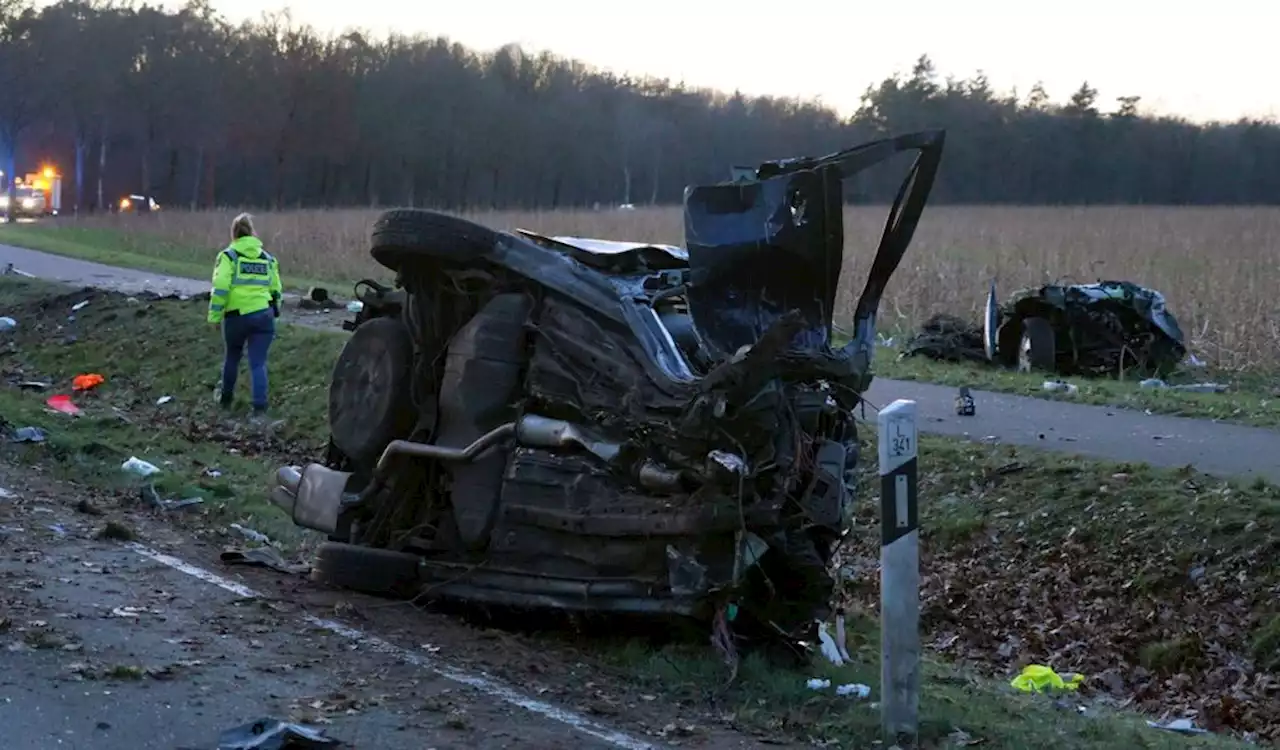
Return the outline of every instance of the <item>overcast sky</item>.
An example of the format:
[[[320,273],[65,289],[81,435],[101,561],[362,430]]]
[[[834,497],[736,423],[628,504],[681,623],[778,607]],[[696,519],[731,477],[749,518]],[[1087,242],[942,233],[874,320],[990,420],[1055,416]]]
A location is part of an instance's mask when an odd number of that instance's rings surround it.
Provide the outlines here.
[[[1067,4],[1008,0],[914,0],[907,2],[852,0],[808,0],[804,2],[701,0],[641,0],[632,3],[586,0],[294,0],[293,17],[329,31],[352,27],[383,34],[390,29],[446,36],[485,51],[513,41],[534,50],[544,49],[618,71],[648,74],[697,85],[752,93],[817,97],[846,113],[854,109],[865,86],[896,71],[908,71],[918,54],[929,53],[941,73],[966,77],[982,69],[999,90],[1015,87],[1023,94],[1038,80],[1043,80],[1053,100],[1062,101],[1086,79],[1100,92],[1099,104],[1108,111],[1118,95],[1141,94],[1145,110],[1179,113],[1197,120],[1280,114],[1280,89],[1272,77],[1280,70],[1280,46],[1274,43],[1274,24],[1263,18],[1269,3],[1259,0],[1171,3],[1152,0],[1075,0]],[[212,0],[215,8],[233,20],[259,16],[265,8],[283,8],[287,0]]]

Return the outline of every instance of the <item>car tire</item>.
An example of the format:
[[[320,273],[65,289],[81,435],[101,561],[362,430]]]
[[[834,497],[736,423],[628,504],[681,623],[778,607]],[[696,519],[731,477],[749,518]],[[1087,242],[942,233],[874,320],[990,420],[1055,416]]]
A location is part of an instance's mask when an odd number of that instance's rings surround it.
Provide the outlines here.
[[[1023,320],[1018,360],[1019,370],[1024,372],[1037,371],[1052,372],[1056,371],[1056,349],[1055,334],[1051,324],[1046,318],[1030,317]]]
[[[329,426],[332,440],[339,450],[357,464],[366,464],[375,460],[390,441],[406,436],[412,429],[416,416],[409,393],[415,346],[406,326],[397,318],[381,317],[365,321],[357,327],[342,349],[333,367],[329,391]]]
[[[465,264],[490,251],[498,240],[499,233],[487,227],[452,215],[421,209],[397,209],[384,212],[375,222],[371,232],[371,254],[379,264],[398,272],[406,265],[421,260],[449,264]]]
[[[421,557],[415,554],[336,542],[327,542],[320,545],[311,573],[311,580],[326,585],[379,596],[410,597],[416,595],[420,584]]]

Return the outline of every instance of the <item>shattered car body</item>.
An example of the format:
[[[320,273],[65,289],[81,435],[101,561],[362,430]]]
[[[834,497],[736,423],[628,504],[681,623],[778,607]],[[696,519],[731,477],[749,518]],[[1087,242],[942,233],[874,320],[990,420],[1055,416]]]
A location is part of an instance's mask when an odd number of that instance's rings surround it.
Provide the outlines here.
[[[1101,281],[1093,284],[1051,285],[1021,290],[1002,306],[996,306],[994,281],[988,296],[984,326],[984,345],[988,357],[1023,370],[1038,369],[1062,374],[1111,375],[1127,372],[1162,374],[1177,366],[1186,355],[1183,334],[1160,292],[1125,281]]]
[[[998,303],[994,281],[990,286],[981,327],[943,313],[930,318],[904,347],[904,356],[921,355],[948,361],[991,362],[1025,371],[1038,370],[1066,375],[1113,376],[1127,372],[1160,375],[1176,367],[1187,354],[1181,329],[1160,292],[1125,281],[1101,281],[1093,284],[1049,285],[1017,291],[1005,304]]]
[[[271,498],[299,524],[328,534],[314,570],[321,580],[356,588],[504,606],[599,612],[660,613],[724,622],[743,616],[777,634],[811,639],[814,620],[825,618],[834,586],[828,570],[834,547],[851,522],[859,446],[852,412],[869,384],[879,300],[911,239],[939,166],[945,134],[937,130],[881,140],[830,155],[762,164],[751,181],[692,187],[685,192],[686,248],[500,232],[444,214],[415,210],[386,211],[371,231],[374,259],[397,273],[397,289],[365,283],[351,336],[334,367],[330,393],[330,446],[323,462],[280,469]],[[893,206],[855,313],[855,338],[842,348],[832,348],[832,311],[843,254],[842,180],[905,151],[917,156]]]

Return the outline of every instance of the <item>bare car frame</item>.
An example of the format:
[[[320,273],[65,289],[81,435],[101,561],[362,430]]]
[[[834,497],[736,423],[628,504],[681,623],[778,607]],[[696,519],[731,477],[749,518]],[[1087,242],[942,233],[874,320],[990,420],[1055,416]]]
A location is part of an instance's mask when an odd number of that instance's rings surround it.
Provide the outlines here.
[[[859,448],[853,413],[870,381],[877,309],[887,283],[908,246],[939,168],[945,134],[929,131],[879,140],[830,155],[763,163],[750,179],[685,189],[685,248],[501,232],[441,213],[406,209],[384,212],[372,229],[372,256],[397,274],[396,289],[361,281],[356,291],[363,304],[333,371],[329,405],[331,444],[322,463],[279,469],[271,498],[300,525],[327,533],[313,575],[332,584],[371,591],[521,608],[660,614],[758,626],[797,640],[813,639],[814,622],[830,616],[832,550],[851,525]],[[916,156],[893,204],[854,315],[854,338],[842,348],[832,347],[833,308],[844,248],[842,180],[905,151]]]

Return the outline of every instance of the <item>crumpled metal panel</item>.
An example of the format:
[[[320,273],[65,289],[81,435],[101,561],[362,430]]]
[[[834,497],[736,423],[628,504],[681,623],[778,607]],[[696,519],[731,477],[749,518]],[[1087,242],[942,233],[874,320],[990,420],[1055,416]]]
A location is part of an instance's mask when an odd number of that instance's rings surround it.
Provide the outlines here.
[[[685,194],[685,233],[690,262],[689,306],[695,325],[711,347],[726,356],[754,343],[786,313],[797,310],[805,321],[792,344],[796,348],[825,350],[830,346],[835,293],[843,261],[843,210],[842,181],[907,150],[919,152],[892,206],[853,319],[854,338],[845,349],[845,356],[860,354],[868,367],[874,350],[875,320],[883,292],[911,240],[939,167],[945,132],[929,131],[876,141],[823,157],[793,159],[762,164],[753,182],[740,175],[734,182],[687,188]]]

